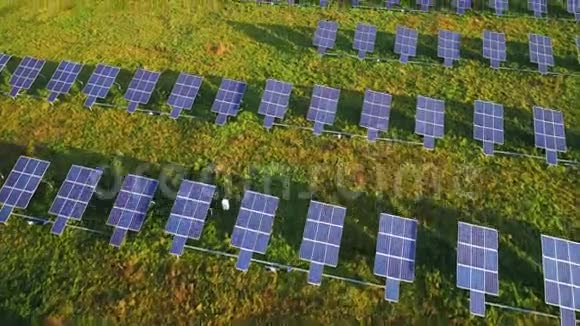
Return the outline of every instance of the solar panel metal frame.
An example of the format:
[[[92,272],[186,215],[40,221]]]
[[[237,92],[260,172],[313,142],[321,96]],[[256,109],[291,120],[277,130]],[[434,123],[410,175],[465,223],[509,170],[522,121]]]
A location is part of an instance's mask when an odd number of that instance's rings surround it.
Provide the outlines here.
[[[554,58],[552,45],[552,41],[550,37],[542,35],[530,33],[528,34],[529,40],[529,50],[530,62],[538,64],[538,70],[543,74],[547,74],[549,67],[554,65]]]
[[[1,53],[0,54],[0,72],[2,72],[11,58],[12,56],[7,54]]]
[[[97,99],[102,99],[106,98],[118,75],[120,71],[120,68],[114,66],[110,66],[101,63],[96,66],[82,92],[87,96],[84,105],[85,107],[92,108]]]
[[[508,0],[489,0],[488,4],[489,8],[494,9],[497,16],[502,16],[505,12],[509,10],[509,5]]]
[[[11,86],[9,97],[16,98],[21,90],[26,90],[30,89],[33,84],[40,74],[41,71],[45,64],[45,60],[28,56],[23,58],[12,75],[9,81],[9,85]]]
[[[528,0],[528,10],[533,11],[535,17],[540,18],[545,14],[547,14],[547,0]]]
[[[319,20],[313,39],[313,45],[317,47],[318,53],[323,54],[329,49],[334,48],[336,41],[337,33],[338,29],[338,25],[335,21]]]
[[[291,94],[293,86],[291,83],[281,81],[273,79],[268,79],[266,82],[266,86],[259,105],[258,113],[265,116],[263,126],[268,129],[271,129],[274,123],[276,118],[283,119],[288,109]]]
[[[500,67],[500,63],[506,61],[507,57],[506,44],[506,38],[504,33],[500,33],[486,30],[484,30],[483,37],[483,57],[490,60],[490,64],[492,68],[497,69]]]
[[[315,85],[313,89],[312,96],[308,112],[307,113],[307,120],[314,122],[313,133],[317,136],[321,135],[324,129],[324,125],[332,125],[335,120],[338,107],[338,103],[340,96],[340,89],[319,85]]]
[[[472,5],[471,0],[454,0],[455,5],[457,14],[462,15],[468,10],[472,8]]]
[[[445,102],[442,100],[421,96],[417,96],[417,101],[415,121],[415,133],[424,137],[424,148],[431,150],[435,148],[435,138],[443,138],[444,134],[445,116]]]
[[[151,71],[141,68],[139,68],[135,73],[124,96],[124,98],[130,103],[127,110],[130,114],[135,112],[139,104],[147,104],[150,100],[160,76],[160,72]]]
[[[533,112],[535,143],[536,148],[544,149],[546,152],[546,160],[549,165],[556,165],[558,161],[557,156],[557,152],[566,152],[567,150],[563,113],[549,108],[534,106]]]
[[[389,125],[392,97],[389,93],[378,92],[367,89],[365,93],[362,112],[361,113],[360,126],[367,129],[367,139],[370,141],[375,141],[378,137],[380,132],[387,132]]]
[[[400,63],[408,63],[410,57],[416,56],[417,44],[418,38],[418,34],[417,30],[402,26],[397,26],[394,50],[395,53],[400,55]]]
[[[460,51],[461,35],[458,33],[446,30],[439,30],[438,35],[438,57],[443,58],[445,67],[452,67],[454,62],[460,59]]]
[[[47,85],[47,89],[50,93],[48,100],[51,104],[55,101],[59,95],[64,94],[68,94],[72,86],[78,77],[83,67],[82,64],[70,61],[63,60],[60,63]]]
[[[174,119],[177,119],[183,110],[191,110],[200,90],[203,81],[203,77],[182,72],[181,72],[174,86],[168,99],[167,103],[172,109],[170,117]]]
[[[359,23],[356,28],[354,40],[353,44],[353,48],[358,51],[358,56],[360,59],[364,59],[367,53],[371,53],[374,52],[376,39],[377,29],[375,26],[363,23]]]
[[[219,89],[212,106],[211,111],[218,114],[215,121],[215,125],[223,126],[227,121],[228,116],[236,116],[240,108],[247,86],[246,82],[223,78]]]
[[[474,121],[473,119],[474,126],[474,139],[483,142],[483,150],[486,155],[493,155],[494,149],[494,144],[498,144],[500,145],[504,143],[504,112],[503,105],[488,101],[476,100],[474,104]]]

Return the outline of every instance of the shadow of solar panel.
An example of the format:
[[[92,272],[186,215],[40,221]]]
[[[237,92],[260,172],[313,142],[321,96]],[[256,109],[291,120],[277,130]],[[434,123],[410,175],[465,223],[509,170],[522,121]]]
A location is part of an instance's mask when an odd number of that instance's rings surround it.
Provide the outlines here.
[[[421,11],[425,11],[425,12],[429,11],[429,7],[432,7],[434,4],[434,0],[418,0],[417,3],[417,4],[420,8]]]
[[[470,310],[472,314],[480,316],[485,316],[485,294],[499,296],[498,259],[498,234],[497,230],[481,226],[459,222],[458,227],[457,260],[457,287],[470,291]]]
[[[218,114],[214,124],[221,126],[225,125],[228,116],[236,116],[239,110],[246,88],[246,83],[244,82],[227,79],[223,78],[216,97],[211,109],[211,111]]]
[[[548,164],[553,165],[557,164],[557,152],[566,152],[567,148],[566,143],[565,130],[563,116],[562,112],[550,109],[543,108],[535,105],[533,108],[534,129],[535,139],[535,147],[546,150],[546,160]]]
[[[5,224],[10,216],[14,208],[19,208],[23,209],[27,208],[32,197],[36,191],[40,183],[50,164],[50,162],[24,156],[20,156],[7,178],[4,184],[0,190],[0,202],[3,206],[0,210],[0,223]]]
[[[576,0],[567,0],[567,6],[566,8],[568,13],[573,14],[575,17],[576,22],[580,21],[580,1]]]
[[[417,41],[418,34],[416,30],[400,26],[397,26],[396,36],[394,50],[395,53],[400,55],[400,62],[405,63],[409,62],[409,57],[413,57],[416,55]]]
[[[172,110],[170,117],[174,119],[177,119],[183,110],[191,110],[195,100],[199,92],[203,79],[202,77],[181,72],[174,86],[167,102],[171,106]]]
[[[353,45],[353,49],[358,50],[358,56],[360,59],[364,59],[367,53],[371,53],[374,52],[376,37],[377,30],[375,26],[359,23],[355,32],[355,36]]]
[[[236,264],[236,268],[244,272],[248,270],[252,256],[254,252],[265,254],[272,230],[275,214],[280,199],[276,197],[251,191],[246,191],[242,200],[241,206],[232,235],[231,245],[241,250]]]
[[[378,138],[379,132],[386,132],[388,129],[392,98],[390,94],[372,91],[373,90],[366,90],[364,99],[362,112],[361,115],[360,126],[368,129],[367,134],[367,139],[370,141],[374,141]]]
[[[174,236],[171,248],[170,253],[178,256],[182,255],[187,239],[191,239],[198,240],[201,236],[205,222],[216,188],[216,186],[187,180],[183,180],[181,184],[169,218],[165,228],[166,232]]]
[[[65,180],[61,186],[48,212],[57,217],[50,232],[56,235],[62,235],[68,220],[73,220],[80,221],[100,179],[102,174],[102,170],[88,168],[80,166],[73,165],[69,171]]]
[[[268,129],[272,128],[273,125],[276,118],[283,119],[287,111],[289,103],[290,95],[292,91],[292,84],[272,79],[267,79],[266,86],[259,108],[258,113],[265,116],[263,126]]]
[[[415,264],[417,229],[417,221],[413,219],[409,219],[393,215],[382,213],[380,216],[378,237],[377,238],[376,253],[374,267],[374,274],[386,278],[385,293],[385,300],[396,302],[399,300],[399,293],[400,281],[413,282],[415,277]]]
[[[90,77],[87,83],[83,89],[83,93],[87,95],[87,98],[84,104],[85,107],[92,108],[97,99],[104,99],[107,95],[117,76],[119,74],[120,68],[106,65],[102,64],[98,64],[93,72]]]
[[[471,0],[455,0],[454,2],[456,9],[456,13],[460,15],[463,15],[467,9],[468,10],[471,9]]]
[[[438,34],[438,57],[443,58],[445,67],[453,67],[453,62],[460,59],[460,35],[461,34],[445,30],[440,30]]]
[[[546,36],[535,34],[529,34],[529,53],[531,62],[538,64],[538,68],[540,73],[544,74],[548,73],[549,66],[554,66],[554,59],[553,55],[552,42],[550,38]]]
[[[6,54],[0,53],[0,71],[1,73],[6,66],[8,62],[11,58],[11,56]]]
[[[476,100],[474,104],[474,139],[483,142],[483,150],[486,155],[493,155],[494,149],[494,144],[504,144],[504,114],[503,105],[491,102],[479,100]]]
[[[47,88],[50,93],[48,100],[51,104],[55,101],[59,95],[64,94],[68,94],[73,84],[76,80],[78,76],[82,69],[83,65],[81,64],[69,61],[61,61],[57,69],[52,76],[47,86]]]
[[[307,115],[307,120],[314,122],[314,127],[313,129],[314,135],[319,136],[323,131],[325,125],[333,125],[336,115],[337,107],[340,94],[340,90],[338,89],[328,87],[315,84],[309,109]]]
[[[542,17],[542,15],[547,13],[547,1],[545,0],[528,0],[528,10],[533,11],[535,17],[540,18]]]
[[[502,16],[504,12],[508,10],[508,0],[489,0],[488,4],[489,8],[494,9],[497,16]]]
[[[321,20],[318,24],[313,40],[313,45],[317,47],[320,54],[324,54],[328,49],[332,49],[335,45],[338,27],[337,23],[333,21],[329,21]]]
[[[129,113],[134,113],[136,110],[139,104],[147,104],[149,101],[159,78],[161,73],[149,71],[142,69],[138,69],[130,83],[126,93],[124,97],[129,103],[128,110]]]
[[[490,60],[490,64],[492,68],[497,69],[500,67],[501,62],[506,61],[507,54],[506,53],[506,43],[505,34],[485,30],[483,36],[483,57]]]
[[[435,148],[435,138],[442,138],[444,134],[444,122],[445,106],[444,101],[422,96],[418,96],[417,101],[415,123],[415,133],[424,137],[424,147],[431,150]]]
[[[300,259],[310,262],[310,267],[308,275],[308,283],[320,286],[324,265],[335,267],[337,266],[344,221],[346,213],[346,208],[311,200],[308,212],[307,218],[300,250]]]
[[[11,87],[10,94],[9,94],[12,98],[16,98],[21,90],[28,90],[32,85],[37,78],[45,63],[45,60],[33,58],[34,57],[24,57],[11,77],[9,83]]]
[[[130,230],[137,232],[141,229],[143,223],[148,209],[158,184],[157,180],[147,178],[135,175],[128,175],[123,182],[122,188],[118,194],[106,224],[115,227],[109,243],[113,246],[120,247],[129,229]]]

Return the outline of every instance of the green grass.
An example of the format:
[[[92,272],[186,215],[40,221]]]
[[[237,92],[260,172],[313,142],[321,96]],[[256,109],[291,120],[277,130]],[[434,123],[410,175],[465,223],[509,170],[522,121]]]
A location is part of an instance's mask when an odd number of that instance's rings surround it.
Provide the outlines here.
[[[68,229],[61,239],[50,234],[48,227],[30,227],[16,217],[0,230],[0,315],[9,323],[91,322],[171,324],[249,322],[379,323],[444,324],[556,324],[556,320],[489,308],[486,319],[469,318],[467,292],[455,289],[455,249],[457,220],[497,227],[500,233],[500,297],[487,300],[557,314],[557,309],[544,305],[539,236],[543,233],[575,240],[580,239],[577,199],[580,177],[578,167],[548,167],[540,160],[499,156],[485,158],[471,134],[473,100],[480,98],[504,104],[506,113],[506,144],[499,149],[544,155],[534,148],[531,109],[534,104],[564,111],[569,151],[561,157],[580,161],[579,77],[550,76],[514,71],[492,71],[480,54],[483,29],[503,30],[508,36],[508,67],[531,69],[527,55],[527,32],[545,33],[553,38],[558,72],[579,73],[574,40],[580,29],[571,22],[536,20],[530,17],[455,16],[441,13],[411,14],[377,11],[276,7],[207,2],[196,5],[123,3],[73,4],[34,8],[34,2],[0,2],[0,51],[19,57],[30,55],[50,60],[42,73],[49,78],[62,58],[86,63],[80,80],[86,81],[95,64],[103,62],[123,67],[119,82],[124,89],[137,66],[164,71],[149,109],[168,111],[164,103],[180,70],[204,75],[204,84],[191,114],[199,118],[174,120],[141,114],[128,115],[121,109],[83,109],[79,85],[55,107],[26,96],[13,101],[0,96],[0,171],[6,175],[20,153],[31,155],[54,162],[26,214],[44,217],[70,165],[104,166],[103,192],[114,190],[115,176],[137,173],[159,178],[173,190],[182,175],[199,181],[204,175],[234,202],[229,213],[215,208],[201,240],[190,244],[236,253],[228,244],[243,187],[269,192],[282,197],[266,259],[306,267],[297,257],[310,195],[348,208],[338,268],[325,271],[379,283],[385,281],[372,275],[379,212],[386,212],[419,219],[416,282],[402,285],[400,304],[384,303],[382,290],[325,279],[321,288],[307,286],[304,273],[268,273],[254,264],[246,275],[236,271],[232,260],[189,251],[179,260],[167,254],[171,238],[162,232],[173,200],[159,192],[141,233],[130,235],[120,251],[109,246],[107,237]],[[376,143],[357,138],[315,137],[308,131],[278,127],[267,133],[256,113],[265,80],[271,77],[292,82],[295,86],[286,124],[310,126],[304,118],[313,85],[320,83],[342,89],[338,118],[332,129],[364,134],[358,126],[364,88],[390,92],[394,96],[391,128],[386,136],[421,141],[412,133],[416,95],[432,96],[446,100],[446,136],[432,153],[411,145]],[[406,65],[318,56],[310,41],[318,19],[338,20],[341,29],[336,52],[355,54],[350,48],[356,24],[361,20],[378,26],[378,55],[390,58],[395,27],[401,23],[420,30],[419,61],[435,62],[436,29],[446,28],[462,32],[462,61],[451,71],[435,65]],[[249,84],[241,114],[223,127],[215,127],[209,110],[222,76],[244,80]],[[110,233],[105,223],[114,197],[95,198],[81,224]],[[125,105],[121,90],[115,88],[106,102]],[[37,82],[31,93],[46,97],[45,81]],[[0,89],[7,91],[8,73],[0,74]],[[12,60],[7,70],[13,71],[18,60]]]

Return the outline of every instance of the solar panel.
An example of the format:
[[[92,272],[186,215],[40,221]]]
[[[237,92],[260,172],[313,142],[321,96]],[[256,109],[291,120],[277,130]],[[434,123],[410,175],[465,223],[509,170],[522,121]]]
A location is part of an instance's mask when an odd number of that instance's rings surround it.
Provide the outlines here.
[[[259,108],[258,113],[265,116],[263,126],[268,129],[272,127],[276,118],[283,119],[288,108],[290,96],[292,89],[292,84],[272,79],[267,79],[266,86]]]
[[[390,9],[395,5],[400,5],[400,1],[402,0],[386,0],[385,2],[385,6],[389,9]]]
[[[130,83],[126,93],[124,97],[129,103],[128,110],[129,113],[134,113],[136,110],[139,104],[147,104],[149,101],[156,84],[160,76],[160,72],[154,72],[143,69],[138,69]]]
[[[444,101],[426,97],[418,96],[416,109],[415,132],[416,134],[424,136],[424,147],[428,149],[434,149],[435,145],[435,138],[442,138],[444,134],[444,121],[445,105]]]
[[[110,213],[107,224],[114,227],[113,233],[109,243],[113,246],[120,247],[129,229],[138,233],[142,226],[151,201],[158,185],[158,181],[140,176],[134,175],[128,175],[123,182],[122,187],[115,201],[114,206]]]
[[[241,250],[237,260],[236,268],[244,272],[248,270],[252,256],[254,252],[265,254],[272,230],[275,214],[279,201],[277,197],[267,195],[251,191],[246,191],[242,200],[241,206],[232,235],[231,245]]]
[[[461,37],[459,33],[457,33],[445,30],[440,30],[438,34],[438,57],[443,58],[445,67],[453,67],[453,62],[460,59],[460,39]]]
[[[332,49],[335,45],[338,27],[337,23],[333,21],[329,21],[321,20],[318,24],[313,40],[313,45],[317,47],[320,54],[324,54],[328,49]]]
[[[5,67],[10,59],[11,57],[11,56],[6,54],[0,53],[0,72],[2,72]]]
[[[499,69],[501,62],[505,62],[507,57],[506,48],[506,41],[505,34],[484,30],[483,47],[483,54],[484,58],[489,59],[491,67],[495,69]]]
[[[408,63],[409,57],[413,57],[416,55],[417,41],[418,34],[416,30],[400,26],[397,26],[396,36],[395,43],[394,52],[400,55],[400,61],[403,63]]]
[[[574,15],[576,21],[580,21],[580,1],[576,0],[567,0],[567,12]]]
[[[580,243],[545,235],[541,235],[542,254],[545,296],[545,303],[560,307],[560,311],[561,325],[576,325],[575,311],[580,311]]]
[[[13,98],[17,97],[19,92],[22,90],[28,90],[32,85],[40,73],[45,63],[45,60],[33,58],[34,57],[24,57],[11,77],[9,83],[11,87],[10,96]]]
[[[365,59],[366,53],[370,53],[374,52],[377,29],[376,27],[368,24],[359,23],[356,28],[354,41],[353,48],[358,51],[358,57],[361,59]]]
[[[328,125],[332,125],[335,119],[340,92],[341,90],[320,85],[316,85],[314,88],[310,105],[307,115],[307,120],[314,122],[314,134],[318,136],[322,133],[325,124]]]
[[[533,108],[534,129],[535,137],[535,146],[538,148],[545,149],[546,153],[546,159],[547,163],[553,165],[557,164],[557,152],[566,152],[567,149],[566,144],[565,130],[563,116],[562,112],[544,108],[535,105]]]
[[[64,182],[61,186],[58,193],[51,206],[49,213],[57,216],[56,220],[52,226],[51,233],[61,236],[69,219],[70,220],[80,221],[102,175],[101,169],[94,169],[73,165],[70,169]]]
[[[547,13],[547,0],[528,0],[528,10],[533,11],[535,17],[540,18],[542,17],[542,15]]]
[[[246,83],[244,82],[227,79],[223,78],[213,105],[211,111],[218,114],[218,115],[214,123],[221,126],[227,122],[227,116],[236,116],[239,110],[246,88]]]
[[[182,255],[187,239],[192,239],[197,240],[200,238],[205,222],[216,188],[216,186],[187,180],[183,180],[181,184],[168,221],[165,228],[166,232],[174,236],[171,248],[170,253],[178,256]]]
[[[73,84],[76,80],[78,76],[82,69],[83,65],[81,64],[69,61],[61,61],[48,84],[47,87],[50,93],[48,100],[51,104],[55,101],[60,94],[68,94]]]
[[[456,9],[456,13],[461,15],[465,13],[465,11],[471,9],[471,0],[455,0]]]
[[[417,0],[417,5],[420,7],[421,11],[429,11],[429,7],[432,7],[434,4],[434,0]]]
[[[308,283],[314,285],[320,285],[321,283],[323,270],[325,265],[335,267],[337,266],[344,221],[346,213],[346,208],[316,201],[311,200],[308,212],[302,241],[300,249],[300,259],[310,262],[310,266],[308,276]]]
[[[529,33],[529,52],[530,58],[532,63],[538,64],[538,68],[541,74],[547,74],[549,67],[554,65],[554,60],[552,46],[552,42],[550,38],[546,36],[535,34]]]
[[[580,36],[579,36],[577,37],[576,38],[576,44],[578,55],[578,60],[580,64]]]
[[[374,267],[374,275],[386,277],[385,292],[385,300],[396,302],[399,300],[400,281],[413,282],[415,277],[415,267],[416,249],[417,229],[418,221],[384,213],[380,215],[379,230],[377,239],[376,252]]]
[[[366,89],[360,123],[360,126],[368,129],[367,134],[368,141],[375,141],[378,137],[380,131],[384,132],[388,130],[389,121],[391,106],[391,102],[392,98],[390,94],[378,92]]]
[[[90,108],[93,106],[97,99],[104,99],[107,95],[117,76],[120,70],[120,68],[103,64],[98,64],[89,79],[82,92],[88,96],[84,104],[86,107]]]
[[[502,16],[504,12],[508,10],[508,0],[489,0],[489,2],[488,6],[493,9],[494,9],[497,16]]]
[[[360,6],[359,5],[359,0],[351,0],[351,6],[354,7]]]
[[[320,7],[327,7],[328,5],[328,0],[320,0],[319,3]]]
[[[491,102],[479,100],[476,100],[474,106],[474,139],[483,142],[483,150],[486,155],[493,155],[494,149],[494,144],[504,144],[504,114],[503,105]]]
[[[170,117],[174,119],[177,119],[183,110],[191,110],[191,109],[198,94],[202,83],[203,78],[202,77],[181,72],[172,90],[167,103],[171,106],[172,110]]]
[[[457,260],[457,287],[470,291],[470,312],[475,315],[485,317],[485,294],[499,296],[498,261],[498,234],[497,230],[481,226],[459,222],[458,227]]]
[[[4,184],[0,190],[0,202],[3,206],[0,210],[0,223],[5,224],[10,216],[14,208],[26,209],[33,195],[36,191],[40,183],[50,164],[49,162],[24,156],[20,156],[7,178]]]

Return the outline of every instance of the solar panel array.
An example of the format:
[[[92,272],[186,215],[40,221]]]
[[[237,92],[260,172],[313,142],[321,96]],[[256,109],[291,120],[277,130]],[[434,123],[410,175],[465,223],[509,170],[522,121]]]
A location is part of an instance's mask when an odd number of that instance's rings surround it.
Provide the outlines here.
[[[486,155],[493,155],[494,149],[494,144],[504,144],[504,114],[503,105],[487,101],[476,100],[474,106],[474,139],[483,142],[483,150]]]
[[[147,104],[149,101],[156,84],[161,74],[157,72],[148,71],[144,69],[138,69],[135,74],[129,85],[128,89],[124,97],[129,103],[128,110],[129,114],[135,112],[139,104]]]
[[[557,152],[564,152],[567,150],[566,143],[565,130],[563,116],[562,112],[536,106],[534,106],[533,111],[535,142],[535,147],[546,150],[546,159],[547,163],[553,165],[557,164]]]
[[[167,102],[172,109],[170,117],[174,119],[177,119],[183,110],[191,110],[195,100],[199,92],[203,79],[202,77],[181,72],[174,86]]]
[[[460,59],[460,39],[461,37],[459,33],[452,32],[447,30],[440,30],[438,33],[438,57],[443,58],[444,60],[444,65],[447,67],[453,67],[453,62]]]
[[[68,94],[72,86],[76,80],[82,69],[84,65],[69,61],[61,61],[48,84],[47,88],[50,92],[48,100],[51,104],[55,101],[59,95],[64,94]]]
[[[532,63],[538,64],[538,68],[541,73],[544,74],[548,73],[549,66],[554,66],[554,59],[553,55],[552,42],[550,38],[546,36],[535,34],[529,34],[529,52],[530,58]]]
[[[83,90],[83,93],[87,95],[87,98],[84,104],[86,107],[90,108],[93,106],[97,99],[102,99],[106,97],[116,78],[120,71],[120,68],[103,64],[98,64],[89,79],[86,85]]]
[[[390,94],[370,90],[366,89],[361,116],[360,126],[368,129],[367,134],[367,140],[374,141],[378,138],[379,132],[385,132],[388,130],[392,98]]]
[[[6,54],[0,53],[0,72],[2,72],[8,62],[11,58],[11,56]]]
[[[491,67],[497,69],[500,67],[501,62],[505,62],[507,58],[506,45],[506,41],[505,34],[485,30],[483,36],[483,54],[484,58],[489,59]]]
[[[328,49],[332,49],[335,45],[338,27],[337,23],[333,21],[328,21],[322,20],[318,22],[318,25],[314,35],[313,44],[317,47],[320,54],[324,54]]]
[[[237,81],[224,78],[222,81],[214,102],[212,106],[211,111],[218,114],[214,123],[220,126],[225,125],[228,116],[236,116],[238,112],[247,86],[245,82]]]
[[[355,33],[353,48],[358,51],[359,58],[364,59],[367,53],[371,53],[374,52],[377,30],[376,26],[360,23],[357,26]]]
[[[285,82],[272,79],[268,79],[266,83],[265,91],[264,91],[259,108],[258,113],[265,116],[263,126],[268,129],[272,128],[273,125],[276,118],[283,119],[288,109],[290,97],[292,90],[292,84]]]
[[[415,133],[424,137],[424,147],[428,149],[434,149],[435,145],[435,138],[442,138],[444,134],[444,123],[445,105],[444,101],[422,96],[418,96],[417,101],[415,124]]]
[[[457,14],[461,15],[465,13],[465,11],[471,9],[471,0],[455,0],[456,12]]]
[[[324,129],[324,125],[333,125],[335,118],[340,94],[340,90],[338,89],[328,87],[319,85],[315,85],[312,95],[310,106],[307,115],[307,120],[314,122],[314,126],[313,131],[316,136],[320,135]]]
[[[528,0],[528,8],[529,10],[534,12],[534,16],[540,18],[541,18],[543,14],[547,14],[547,0]]]
[[[494,9],[497,16],[502,16],[504,12],[508,10],[508,0],[489,0],[489,4],[488,5],[490,8]]]
[[[34,57],[24,57],[11,77],[9,83],[11,87],[10,94],[11,98],[16,98],[21,90],[28,90],[32,85],[39,75],[45,63],[45,60],[33,58]]]
[[[99,181],[103,172],[98,169],[94,169],[73,165],[70,169],[51,206],[49,213],[57,216],[56,220],[52,226],[51,233],[61,236],[69,219],[77,221],[81,220],[84,213]]]
[[[403,63],[408,63],[409,57],[413,57],[416,55],[417,43],[418,34],[416,30],[401,26],[397,26],[395,43],[394,50],[395,53],[400,55],[400,61]]]

